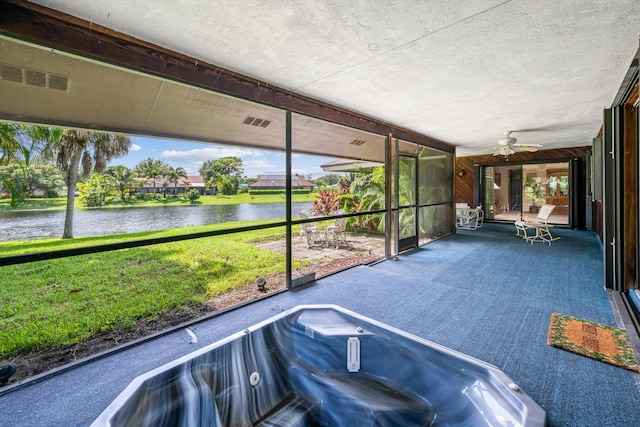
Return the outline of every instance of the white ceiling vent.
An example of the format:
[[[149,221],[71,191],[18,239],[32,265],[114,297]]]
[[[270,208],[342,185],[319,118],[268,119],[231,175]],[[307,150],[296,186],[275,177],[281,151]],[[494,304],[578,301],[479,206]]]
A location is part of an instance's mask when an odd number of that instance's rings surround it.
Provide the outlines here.
[[[355,139],[351,142],[349,143],[352,145],[360,146],[362,145],[367,141],[363,140]]]
[[[46,88],[64,91],[68,91],[68,78],[40,71],[20,68],[12,65],[0,64],[0,79],[17,83]]]
[[[243,124],[261,127],[265,128],[272,122],[269,120],[263,119],[250,116],[246,116],[248,117],[243,121]]]

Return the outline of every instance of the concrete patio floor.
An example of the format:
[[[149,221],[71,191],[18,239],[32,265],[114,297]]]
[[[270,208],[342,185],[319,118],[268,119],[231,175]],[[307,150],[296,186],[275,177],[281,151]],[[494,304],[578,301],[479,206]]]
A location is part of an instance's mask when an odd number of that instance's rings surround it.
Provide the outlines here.
[[[360,234],[347,233],[346,242],[340,241],[338,247],[331,241],[327,241],[307,247],[305,238],[301,240],[297,235],[292,242],[292,246],[293,258],[301,260],[308,260],[320,262],[348,257],[358,254],[372,254],[381,257],[385,256],[384,235]],[[277,241],[269,242],[257,245],[258,247],[274,251],[282,254],[286,254],[286,241],[284,239]]]

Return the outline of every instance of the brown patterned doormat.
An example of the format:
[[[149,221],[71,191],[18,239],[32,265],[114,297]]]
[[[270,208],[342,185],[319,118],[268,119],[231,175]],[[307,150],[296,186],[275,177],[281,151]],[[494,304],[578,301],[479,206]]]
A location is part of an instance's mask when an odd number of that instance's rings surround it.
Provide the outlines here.
[[[640,372],[640,366],[626,332],[622,329],[557,313],[552,313],[548,339],[548,344],[556,347],[620,367],[634,371]]]

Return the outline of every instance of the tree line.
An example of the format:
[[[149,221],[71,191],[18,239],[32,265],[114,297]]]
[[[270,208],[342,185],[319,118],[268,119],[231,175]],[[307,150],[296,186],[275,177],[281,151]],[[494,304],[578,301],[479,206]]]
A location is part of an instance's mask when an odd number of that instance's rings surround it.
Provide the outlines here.
[[[64,183],[67,187],[67,197],[65,219],[62,239],[73,238],[73,216],[77,184],[83,178],[87,177],[93,172],[102,172],[112,158],[120,157],[127,154],[131,143],[128,137],[118,134],[93,132],[74,129],[67,129],[7,123],[0,123],[0,139],[1,149],[0,166],[13,166],[18,168],[23,176],[28,176],[29,169],[36,164],[51,162],[62,172]],[[22,194],[11,175],[1,175],[0,181],[10,194],[12,207],[15,207]]]
[[[155,198],[157,181],[163,177],[161,187],[166,198],[168,188],[186,184],[185,190],[187,197],[200,197],[197,190],[186,191],[188,187],[186,171],[182,168],[174,168],[160,160],[149,158],[140,162],[131,170],[124,166],[107,166],[113,159],[126,156],[131,145],[130,139],[125,135],[72,129],[66,130],[48,127],[0,123],[0,189],[9,193],[12,207],[16,207],[20,198],[37,188],[49,191],[60,188],[61,183],[67,186],[65,221],[62,239],[73,238],[73,216],[76,190],[81,189],[81,199],[88,205],[100,206],[104,202],[105,192],[114,191],[123,201],[140,186],[140,178],[152,183]],[[343,208],[348,212],[359,212],[384,209],[385,193],[385,167],[377,167],[369,171],[354,171],[348,177],[330,174],[316,180],[315,184],[319,191],[311,209],[318,214],[326,215]],[[199,170],[207,189],[215,187],[216,191],[226,195],[237,194],[241,183],[252,181],[244,177],[243,160],[233,156],[203,162]],[[384,229],[384,214],[375,214],[358,227]],[[399,197],[403,204],[408,204],[414,193],[405,191],[413,187],[400,183]],[[401,170],[400,179],[410,179],[410,173]]]
[[[140,178],[153,183],[155,197],[157,181],[161,178],[164,198],[171,183],[175,189],[179,183],[188,185],[187,174],[184,168],[171,166],[159,160],[150,158],[139,162],[132,170],[122,165],[108,166],[112,159],[127,156],[131,143],[129,137],[120,134],[9,123],[0,123],[0,191],[9,194],[11,207],[16,208],[20,200],[38,190],[43,190],[48,197],[55,194],[61,187],[66,186],[66,201],[65,222],[62,239],[73,238],[73,215],[77,190],[81,193],[80,200],[88,206],[101,206],[108,192],[116,192],[122,201],[142,186]],[[199,169],[207,188],[214,186],[223,194],[236,194],[242,179],[243,168],[241,159],[237,157],[228,157],[220,159],[205,161]],[[189,191],[184,192],[192,201],[199,197],[198,189]]]

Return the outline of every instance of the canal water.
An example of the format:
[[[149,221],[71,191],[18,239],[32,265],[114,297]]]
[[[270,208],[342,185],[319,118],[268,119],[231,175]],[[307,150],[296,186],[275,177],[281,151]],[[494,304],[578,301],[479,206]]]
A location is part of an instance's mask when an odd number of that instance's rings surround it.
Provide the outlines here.
[[[285,204],[240,204],[238,205],[208,206],[195,205],[172,207],[80,210],[74,211],[74,237],[93,236],[156,230],[238,221],[264,220],[286,218]],[[64,211],[49,212],[45,211],[9,211],[0,213],[0,241],[15,240],[27,240],[62,236],[65,215]],[[292,215],[296,216],[301,209],[310,209],[310,202],[292,204]]]

